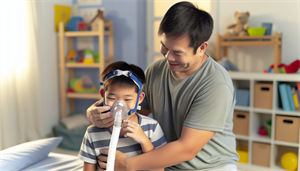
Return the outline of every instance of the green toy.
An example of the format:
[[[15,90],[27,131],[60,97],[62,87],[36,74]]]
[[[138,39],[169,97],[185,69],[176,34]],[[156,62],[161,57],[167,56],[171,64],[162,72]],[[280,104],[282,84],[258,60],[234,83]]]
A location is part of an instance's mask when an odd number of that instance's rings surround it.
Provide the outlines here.
[[[81,78],[73,77],[70,81],[70,85],[73,90],[78,93],[96,93],[98,90],[95,85],[93,85],[89,77],[85,76],[84,76]]]

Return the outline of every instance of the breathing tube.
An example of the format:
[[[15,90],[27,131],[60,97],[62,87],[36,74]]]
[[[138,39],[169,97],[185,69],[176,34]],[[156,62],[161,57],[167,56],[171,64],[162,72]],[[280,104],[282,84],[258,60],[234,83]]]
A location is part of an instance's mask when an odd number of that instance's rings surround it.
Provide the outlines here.
[[[121,128],[122,120],[127,118],[138,109],[140,109],[140,106],[138,106],[138,101],[141,91],[142,87],[142,83],[139,81],[137,77],[133,75],[130,71],[115,70],[115,71],[107,75],[103,83],[101,81],[100,85],[105,85],[105,84],[107,80],[116,76],[120,76],[123,75],[128,77],[132,79],[133,82],[137,85],[139,89],[136,104],[134,109],[130,110],[129,109],[127,105],[123,100],[119,100],[115,101],[113,105],[111,107],[111,111],[113,115],[114,120],[114,124],[111,138],[109,146],[109,150],[106,170],[109,171],[114,171],[115,156]],[[104,91],[103,98],[103,104],[105,104],[105,93]]]

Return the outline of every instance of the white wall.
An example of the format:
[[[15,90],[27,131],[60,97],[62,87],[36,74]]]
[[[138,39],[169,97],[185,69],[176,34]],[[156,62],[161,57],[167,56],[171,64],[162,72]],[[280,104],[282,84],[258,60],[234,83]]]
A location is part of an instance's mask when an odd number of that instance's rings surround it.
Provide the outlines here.
[[[214,45],[216,41],[216,34],[218,33],[223,34],[229,30],[226,29],[227,25],[236,23],[234,16],[235,11],[243,12],[248,11],[250,12],[250,16],[248,23],[250,27],[260,27],[263,22],[269,22],[273,23],[272,35],[276,32],[280,32],[283,34],[282,53],[282,63],[289,64],[295,60],[300,58],[300,52],[299,48],[300,36],[299,29],[300,31],[300,1],[298,0],[281,1],[277,0],[252,1],[246,0],[237,0],[233,1],[225,0],[218,0],[218,2],[212,0],[212,12],[211,14],[215,20],[217,20],[213,34],[210,41]],[[255,72],[261,72],[273,63],[274,53],[274,46],[264,46],[260,47],[256,46],[249,46],[247,47],[234,47],[228,48],[228,56],[231,61],[236,64],[240,71]]]
[[[41,0],[40,7],[40,21],[41,23],[39,27],[42,31],[41,47],[42,47],[41,52],[42,56],[40,57],[42,65],[41,75],[43,76],[42,85],[44,91],[43,92],[42,108],[44,109],[43,116],[44,114],[44,122],[45,136],[51,134],[54,126],[59,123],[60,114],[60,110],[59,79],[59,69],[58,46],[58,34],[54,30],[54,4],[61,5],[65,5],[72,6],[72,0],[50,0],[52,1],[45,0]]]

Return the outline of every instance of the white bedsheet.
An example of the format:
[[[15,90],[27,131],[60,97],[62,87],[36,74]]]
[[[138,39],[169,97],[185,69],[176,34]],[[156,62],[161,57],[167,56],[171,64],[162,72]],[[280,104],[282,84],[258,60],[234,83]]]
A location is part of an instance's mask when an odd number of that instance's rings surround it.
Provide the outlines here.
[[[83,169],[83,161],[78,159],[77,156],[61,154],[57,153],[50,152],[52,153],[49,153],[48,157],[43,160],[28,167],[23,170],[30,171],[43,171],[47,170],[63,171],[69,170],[67,171],[82,171]]]

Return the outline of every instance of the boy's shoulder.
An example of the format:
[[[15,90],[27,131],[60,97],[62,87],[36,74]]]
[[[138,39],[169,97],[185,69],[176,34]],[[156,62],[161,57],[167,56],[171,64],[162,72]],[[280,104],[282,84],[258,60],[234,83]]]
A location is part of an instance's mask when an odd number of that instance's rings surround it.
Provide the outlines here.
[[[136,113],[139,118],[139,123],[142,127],[142,125],[151,124],[158,124],[158,121],[150,117],[146,116]]]

